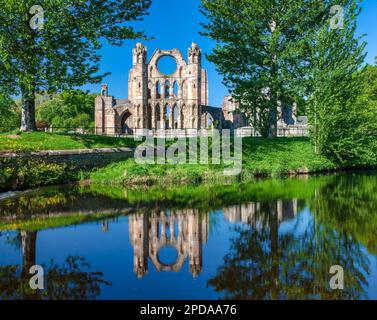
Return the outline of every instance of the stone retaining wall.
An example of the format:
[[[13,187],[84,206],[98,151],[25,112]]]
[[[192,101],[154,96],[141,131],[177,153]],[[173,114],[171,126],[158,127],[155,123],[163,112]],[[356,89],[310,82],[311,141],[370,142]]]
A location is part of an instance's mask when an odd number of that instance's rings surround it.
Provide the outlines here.
[[[4,152],[0,154],[0,159],[7,158],[19,158],[35,160],[41,160],[50,163],[54,163],[74,165],[76,167],[80,169],[87,169],[104,166],[112,162],[124,160],[134,157],[134,150],[130,148],[107,148],[105,149],[90,149],[68,150],[52,150],[36,152],[20,153]]]

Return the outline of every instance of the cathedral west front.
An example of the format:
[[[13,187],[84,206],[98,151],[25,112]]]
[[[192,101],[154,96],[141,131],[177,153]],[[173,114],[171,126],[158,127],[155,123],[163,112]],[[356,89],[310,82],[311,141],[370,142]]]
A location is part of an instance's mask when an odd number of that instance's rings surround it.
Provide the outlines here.
[[[133,67],[129,73],[128,89],[129,97],[125,100],[116,99],[108,94],[108,85],[101,85],[101,95],[96,100],[96,134],[132,134],[138,129],[147,129],[151,130],[164,129],[196,129],[207,128],[213,124],[213,117],[216,117],[220,110],[208,106],[208,83],[207,72],[202,67],[202,51],[194,42],[189,49],[187,63],[178,49],[166,50],[155,50],[150,60],[147,62],[147,48],[139,42],[132,51]],[[159,60],[166,56],[174,57],[177,65],[176,71],[169,75],[163,74],[158,67]]]

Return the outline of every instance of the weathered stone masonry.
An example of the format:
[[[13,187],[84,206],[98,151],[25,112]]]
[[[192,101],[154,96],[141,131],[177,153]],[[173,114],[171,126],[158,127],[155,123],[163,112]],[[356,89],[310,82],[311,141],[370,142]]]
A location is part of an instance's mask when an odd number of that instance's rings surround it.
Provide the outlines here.
[[[133,134],[136,129],[195,129],[208,128],[213,122],[212,111],[216,117],[219,108],[208,107],[208,82],[206,70],[202,69],[202,51],[194,42],[188,50],[188,63],[178,49],[166,50],[156,49],[148,63],[147,59],[147,49],[139,42],[133,50],[133,67],[129,73],[128,88],[129,96],[127,100],[120,100],[108,95],[108,85],[102,85],[101,96],[97,97],[95,102],[96,114],[95,118],[97,134]],[[169,75],[162,74],[157,66],[160,59],[166,56],[173,57],[178,65],[175,72]]]

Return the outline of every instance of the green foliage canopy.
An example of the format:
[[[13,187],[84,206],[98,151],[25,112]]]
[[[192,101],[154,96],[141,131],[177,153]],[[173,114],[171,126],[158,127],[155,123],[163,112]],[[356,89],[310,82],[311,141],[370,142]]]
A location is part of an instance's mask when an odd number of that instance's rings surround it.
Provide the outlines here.
[[[106,41],[112,45],[121,45],[126,39],[137,39],[145,36],[142,31],[136,31],[127,22],[140,20],[142,16],[146,14],[151,2],[150,0],[42,0],[37,2],[43,9],[43,28],[32,28],[31,23],[36,14],[29,10],[36,4],[34,0],[1,0],[0,5],[0,87],[10,94],[20,94],[22,98],[22,113],[21,130],[26,131],[35,130],[35,94],[41,91],[51,93],[61,90],[66,90],[88,83],[99,83],[105,74],[99,74],[99,62],[101,57],[97,52]]]
[[[94,117],[94,109],[93,105],[96,94],[88,94],[80,90],[72,90],[70,91],[65,91],[59,94],[53,95],[51,98],[44,101],[37,107],[36,115],[37,123],[49,126],[67,128],[90,127],[93,125]]]
[[[371,105],[362,101],[368,93],[367,85],[363,77],[364,71],[358,72],[361,68],[365,57],[364,51],[365,45],[360,37],[356,37],[357,19],[361,9],[357,0],[344,0],[344,24],[343,28],[331,29],[328,22],[321,27],[316,36],[317,45],[315,51],[311,55],[311,93],[308,104],[309,116],[309,121],[313,126],[312,138],[318,151],[342,165],[353,166],[372,165],[376,158],[377,152],[377,145],[375,141],[377,112]]]
[[[216,41],[217,45],[208,59],[216,64],[218,70],[224,77],[224,83],[230,90],[233,98],[240,102],[240,109],[246,112],[252,125],[260,131],[263,136],[276,136],[277,107],[280,102],[285,106],[294,102],[302,101],[307,94],[305,85],[308,79],[307,75],[310,64],[310,48],[313,44],[313,35],[329,14],[330,6],[335,1],[326,1],[286,0],[282,1],[270,0],[202,0],[201,10],[208,21],[203,24],[204,30],[202,34]]]
[[[13,128],[19,125],[20,117],[19,109],[14,100],[8,95],[0,92],[0,132],[8,131]]]

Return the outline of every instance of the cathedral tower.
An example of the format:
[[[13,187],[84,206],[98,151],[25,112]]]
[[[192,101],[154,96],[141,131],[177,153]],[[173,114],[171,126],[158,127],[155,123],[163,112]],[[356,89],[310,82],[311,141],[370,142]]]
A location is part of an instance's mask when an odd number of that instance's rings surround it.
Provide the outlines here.
[[[197,44],[193,42],[191,46],[188,50],[188,66],[187,70],[188,82],[188,95],[187,99],[192,113],[192,118],[191,120],[192,124],[192,128],[200,129],[201,104],[202,82],[202,69],[201,64],[202,54],[201,50]]]
[[[135,107],[135,112],[134,117],[135,125],[136,129],[144,129],[146,124],[148,115],[147,114],[148,83],[147,66],[147,48],[140,43],[137,43],[132,52],[133,67],[130,71],[129,76],[128,88],[129,94],[129,99]]]

